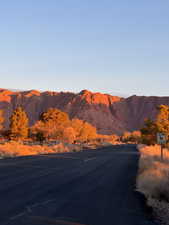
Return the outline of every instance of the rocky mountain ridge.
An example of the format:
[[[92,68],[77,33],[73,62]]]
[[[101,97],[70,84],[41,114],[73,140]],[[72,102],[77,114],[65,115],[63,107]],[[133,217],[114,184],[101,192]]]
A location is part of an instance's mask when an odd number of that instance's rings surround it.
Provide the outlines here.
[[[18,106],[22,106],[26,111],[29,117],[30,121],[30,125],[32,125],[39,119],[39,115],[46,110],[51,107],[57,108],[68,113],[71,118],[78,118],[86,121],[90,123],[96,127],[99,133],[108,134],[116,133],[120,134],[127,130],[130,131],[140,129],[143,125],[145,118],[154,118],[157,112],[156,110],[156,106],[163,104],[169,105],[169,97],[159,97],[153,96],[149,97],[141,96],[136,96],[136,95],[126,98],[116,96],[112,96],[108,94],[97,93],[93,93],[87,90],[84,90],[77,94],[69,92],[54,92],[50,91],[42,92],[36,90],[24,91],[13,91],[5,89],[0,89],[0,109],[3,109],[5,111],[6,121],[5,125],[7,129],[9,125],[9,118],[13,110]]]

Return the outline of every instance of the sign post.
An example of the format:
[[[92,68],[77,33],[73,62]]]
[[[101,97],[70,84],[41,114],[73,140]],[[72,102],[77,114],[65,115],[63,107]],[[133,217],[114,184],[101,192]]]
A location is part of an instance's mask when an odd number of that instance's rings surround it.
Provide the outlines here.
[[[163,161],[164,157],[163,151],[163,147],[166,143],[167,139],[165,135],[166,134],[161,133],[157,133],[157,142],[161,147],[161,161]]]

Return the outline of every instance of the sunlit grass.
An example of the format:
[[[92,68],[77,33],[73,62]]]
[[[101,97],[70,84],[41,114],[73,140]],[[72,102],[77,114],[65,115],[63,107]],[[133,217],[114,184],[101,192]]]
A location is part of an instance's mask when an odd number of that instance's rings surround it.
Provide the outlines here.
[[[169,151],[168,149],[164,149],[164,159],[162,162],[161,157],[161,149],[159,145],[152,146],[138,145],[139,150],[141,154],[140,160],[139,163],[139,173],[137,179],[137,190],[145,195],[148,201],[148,204],[153,207],[153,208],[157,215],[163,222],[163,224],[165,224],[169,225]]]
[[[26,145],[18,142],[12,141],[13,142],[9,142],[0,145],[0,156],[1,158],[10,157],[20,156],[35,155],[42,154],[59,153],[64,152],[79,151],[81,146],[68,144],[61,143],[54,145],[50,146],[46,145]]]

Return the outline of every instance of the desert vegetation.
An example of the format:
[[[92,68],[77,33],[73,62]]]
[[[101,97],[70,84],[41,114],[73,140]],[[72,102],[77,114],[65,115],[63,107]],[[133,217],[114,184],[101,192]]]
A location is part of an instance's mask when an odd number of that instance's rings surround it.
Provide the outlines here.
[[[138,129],[138,131],[128,132],[129,131],[124,132],[122,136],[121,137],[121,141],[124,143],[134,143],[136,144],[141,143],[141,133]]]
[[[164,224],[168,225],[169,223],[169,152],[167,148],[164,149],[164,159],[165,160],[161,161],[161,148],[159,145],[149,146],[143,145],[141,144],[137,146],[139,150],[141,154],[141,155],[139,163],[139,171],[137,179],[137,190],[142,193],[146,196],[148,205],[153,208],[156,217]]]
[[[120,141],[119,136],[114,134],[110,135],[104,135],[98,134],[96,128],[90,124],[82,120],[78,119],[70,119],[67,113],[61,111],[55,108],[50,108],[39,116],[39,120],[31,127],[29,125],[29,119],[26,113],[22,107],[17,107],[13,112],[9,119],[10,119],[10,124],[9,129],[5,130],[3,126],[4,120],[4,112],[0,110],[0,123],[1,135],[0,154],[0,158],[24,155],[30,155],[52,153],[74,151],[78,151],[85,148],[95,148],[99,146],[105,145],[109,145],[117,143]]]
[[[161,105],[157,107],[158,112],[157,116],[155,120],[147,119],[146,118],[144,127],[141,129],[142,139],[142,143],[149,145],[153,145],[157,143],[157,133],[160,133],[158,132],[165,134],[167,140],[169,140],[169,106],[165,105]]]
[[[43,154],[57,153],[70,152],[76,152],[82,150],[82,146],[80,145],[76,145],[60,142],[51,144],[41,145],[39,143],[27,144],[26,144],[22,142],[15,141],[12,141],[8,142],[3,143],[5,144],[0,144],[0,158],[4,158],[20,156],[36,155]]]
[[[33,139],[38,140],[58,140],[73,143],[80,141],[82,141],[82,142],[91,140],[96,139],[97,135],[96,128],[94,127],[90,124],[84,121],[77,119],[70,120],[67,113],[61,111],[57,109],[54,109],[50,108],[47,112],[43,113],[40,117],[40,120],[36,122],[34,126],[30,128],[30,135]]]
[[[142,144],[137,145],[141,155],[139,163],[139,171],[137,181],[137,190],[144,194],[147,199],[148,205],[152,207],[158,219],[164,224],[169,225],[169,151],[168,147],[169,125],[169,107],[165,105],[162,105],[157,108],[158,112],[157,117],[154,121],[149,119],[145,120],[145,125],[141,131]],[[162,146],[163,148],[163,158],[161,158],[161,146],[157,144],[157,133],[159,132],[165,134],[167,140],[166,144]]]
[[[3,125],[4,119],[2,110],[0,113],[0,120],[1,136],[7,139],[12,140],[19,141],[24,140],[28,140],[41,141],[39,142],[54,140],[60,141],[64,141],[70,143],[78,142],[82,141],[83,142],[92,140],[97,138],[96,128],[90,124],[84,121],[77,119],[70,119],[67,113],[66,113],[54,108],[50,108],[45,112],[41,114],[38,121],[31,127],[29,127],[29,119],[26,113],[21,107],[17,107],[13,112],[10,118],[10,125],[8,130],[3,130]]]

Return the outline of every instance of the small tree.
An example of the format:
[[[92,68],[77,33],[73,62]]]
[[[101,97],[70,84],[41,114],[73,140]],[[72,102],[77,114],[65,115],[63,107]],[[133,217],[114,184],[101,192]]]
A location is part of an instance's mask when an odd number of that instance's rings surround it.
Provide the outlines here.
[[[45,123],[51,123],[56,125],[54,126],[58,125],[56,126],[61,126],[59,125],[63,126],[68,123],[70,122],[69,119],[69,118],[68,114],[59,110],[55,108],[49,108],[47,111],[47,112],[42,113],[40,117],[40,120]]]
[[[141,130],[141,136],[142,134],[141,138],[143,143],[145,144],[152,145],[150,144],[155,144],[156,142],[156,136],[158,131],[157,124],[153,121],[151,119],[147,119],[146,118],[145,123],[144,127]]]
[[[28,137],[28,122],[29,124],[28,118],[26,112],[21,108],[23,107],[19,107],[15,109],[12,114],[10,118],[10,137],[11,139],[15,139],[18,140],[23,139]]]
[[[169,106],[165,105],[161,105],[157,108],[159,112],[157,116],[156,123],[158,131],[159,132],[160,132],[166,135],[166,136],[168,140],[169,134]]]
[[[35,138],[37,141],[37,133],[43,134],[43,138],[45,138],[45,140],[49,140],[53,139],[54,140],[65,141],[70,143],[74,143],[76,140],[79,141],[85,141],[94,139],[97,135],[96,130],[97,129],[88,123],[81,120],[77,119],[70,120],[68,114],[57,109],[51,108],[46,112],[42,113],[40,117],[40,120],[35,123],[31,128],[31,136]]]
[[[169,106],[165,105],[161,105],[157,107],[158,113],[155,121],[150,120],[150,119],[145,120],[145,126],[141,129],[142,137],[142,142],[146,144],[153,144],[157,143],[157,133],[159,132],[165,134],[165,135],[167,138],[168,141],[169,139]]]
[[[37,138],[37,134],[40,133],[42,137],[42,133],[43,135],[43,139],[48,140],[54,139],[59,140],[63,140],[64,138],[64,129],[65,129],[69,126],[70,122],[68,114],[59,110],[55,108],[49,108],[46,112],[42,113],[40,117],[40,120],[35,123],[33,127],[32,125],[31,132],[31,136],[35,138],[37,140],[39,139],[39,135]]]

